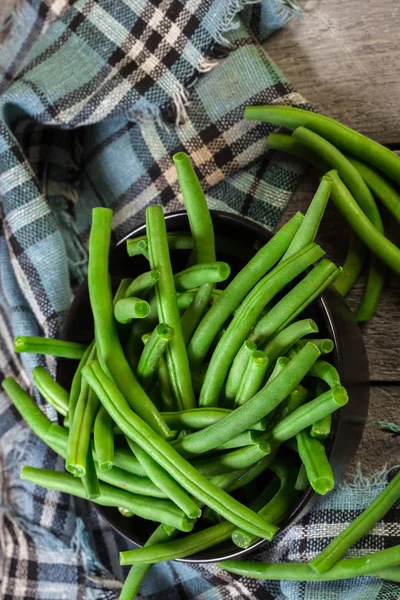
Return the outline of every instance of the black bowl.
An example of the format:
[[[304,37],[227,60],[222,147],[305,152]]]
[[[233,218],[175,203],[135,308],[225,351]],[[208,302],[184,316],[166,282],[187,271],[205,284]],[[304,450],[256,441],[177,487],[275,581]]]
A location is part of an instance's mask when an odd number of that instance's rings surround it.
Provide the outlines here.
[[[319,336],[331,338],[336,346],[329,359],[339,372],[342,383],[349,392],[350,402],[333,415],[331,435],[327,443],[327,453],[337,481],[342,477],[360,442],[368,410],[369,381],[368,364],[362,336],[352,314],[342,297],[333,289],[329,289],[303,313],[314,319],[320,328]],[[224,237],[217,245],[218,260],[226,260],[231,265],[232,275],[236,274],[255,252],[255,248],[269,240],[273,234],[258,224],[240,216],[220,211],[211,211],[217,240],[219,235]],[[86,281],[80,288],[68,313],[63,332],[63,339],[88,342],[93,338],[93,324]],[[116,287],[121,278],[135,276],[148,269],[148,262],[141,256],[130,259],[126,252],[125,239],[145,234],[145,224],[136,229],[119,243],[110,254],[110,269],[113,285]],[[94,505],[100,513],[112,527],[137,546],[142,546],[154,528],[154,523],[135,517],[126,519],[116,509]],[[205,563],[235,558],[245,554],[269,542],[260,540],[247,550],[240,549],[229,541],[181,560],[185,562]],[[312,508],[318,497],[310,487],[303,495],[290,514],[281,525],[281,532],[288,528]],[[57,376],[58,382],[69,389],[76,366],[76,362],[63,359],[58,361]],[[177,212],[165,216],[168,231],[189,231],[186,212]],[[184,251],[174,251],[171,255],[175,271],[184,268],[189,254]],[[262,473],[257,482],[263,488],[269,481],[270,473]]]

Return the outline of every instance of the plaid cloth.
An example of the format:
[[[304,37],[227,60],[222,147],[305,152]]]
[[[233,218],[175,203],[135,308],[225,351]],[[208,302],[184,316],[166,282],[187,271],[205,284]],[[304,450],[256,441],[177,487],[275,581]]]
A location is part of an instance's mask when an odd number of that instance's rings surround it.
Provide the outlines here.
[[[111,206],[115,213],[113,225],[115,242],[143,219],[146,205],[160,202],[168,212],[182,206],[171,155],[185,149],[194,160],[211,206],[239,212],[274,228],[303,171],[296,161],[264,151],[269,126],[243,121],[243,109],[248,104],[277,102],[306,106],[305,101],[294,91],[258,43],[299,11],[294,0],[267,0],[255,5],[237,0],[27,0],[19,0],[3,26],[4,45],[0,52],[0,185],[2,223],[0,237],[0,377],[12,375],[34,394],[29,372],[39,363],[54,371],[55,361],[30,355],[14,356],[12,339],[16,334],[58,336],[75,287],[86,276],[87,242],[92,206]],[[0,395],[0,526],[1,596],[4,600],[117,599],[124,573],[118,563],[118,551],[129,545],[111,530],[86,502],[18,480],[22,464],[61,470],[62,462],[29,431],[4,394]],[[250,581],[231,576],[210,565],[194,566],[171,563],[154,566],[142,589],[142,597],[154,600],[196,599],[273,598],[361,598],[377,600],[399,598],[397,585],[370,579],[323,586]],[[381,480],[367,493],[358,485],[340,489],[262,554],[270,559],[307,560],[383,487]],[[399,511],[393,511],[358,546],[364,553],[399,538]],[[55,421],[55,411],[36,394],[37,404]]]

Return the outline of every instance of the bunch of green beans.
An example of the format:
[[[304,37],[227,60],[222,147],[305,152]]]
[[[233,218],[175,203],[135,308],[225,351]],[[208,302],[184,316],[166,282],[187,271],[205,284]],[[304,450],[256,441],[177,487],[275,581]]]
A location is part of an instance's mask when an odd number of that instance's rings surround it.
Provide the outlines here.
[[[309,482],[318,493],[325,493],[335,484],[328,456],[320,439],[332,435],[330,415],[349,400],[334,366],[320,357],[332,351],[333,341],[318,336],[318,323],[299,314],[341,273],[314,242],[333,185],[330,174],[324,178],[305,216],[298,213],[244,265],[243,269],[230,281],[230,264],[218,260],[218,240],[214,236],[212,218],[195,171],[184,152],[174,156],[180,188],[189,216],[190,233],[168,233],[161,206],[150,206],[146,212],[147,235],[127,242],[128,254],[132,256],[133,276],[122,280],[113,299],[108,269],[112,214],[108,209],[94,209],[89,248],[89,293],[96,335],[90,344],[17,337],[17,349],[80,360],[69,390],[59,386],[42,367],[35,367],[32,378],[41,394],[65,419],[68,428],[51,422],[13,378],[6,379],[2,385],[24,419],[40,439],[65,460],[68,474],[24,467],[20,476],[30,482],[92,500],[129,518],[134,516],[160,523],[142,549],[121,554],[121,564],[133,564],[120,598],[132,600],[152,563],[191,555],[231,539],[241,547],[251,547],[259,538],[271,540],[279,530],[279,524],[291,513]],[[192,252],[188,267],[176,270],[170,252]],[[134,273],[135,257],[142,254],[149,260],[149,271]],[[253,504],[238,501],[231,493],[240,489],[243,498],[258,498]],[[204,529],[208,514],[219,523]],[[395,563],[384,560],[377,565],[382,571]],[[266,486],[265,470],[271,471],[272,483]],[[286,289],[297,276],[300,280],[290,290]]]

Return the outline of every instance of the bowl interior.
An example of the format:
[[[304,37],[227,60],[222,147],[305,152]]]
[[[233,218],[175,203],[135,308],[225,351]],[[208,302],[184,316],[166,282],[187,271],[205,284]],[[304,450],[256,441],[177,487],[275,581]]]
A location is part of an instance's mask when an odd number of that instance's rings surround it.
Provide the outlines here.
[[[368,409],[368,366],[362,337],[350,311],[340,295],[330,289],[319,300],[314,302],[299,318],[312,317],[319,327],[318,337],[330,337],[335,343],[335,348],[328,359],[339,371],[343,385],[349,390],[350,402],[333,416],[331,437],[327,440],[327,451],[336,479],[342,476],[360,441]],[[233,277],[255,253],[257,248],[273,236],[270,232],[255,222],[233,214],[212,210],[212,214],[217,244],[217,258],[229,262]],[[86,280],[80,288],[68,313],[63,333],[64,339],[87,342],[93,338],[93,324]],[[110,254],[110,271],[114,289],[122,277],[134,277],[149,269],[147,260],[141,256],[130,258],[126,252],[125,239],[145,234],[145,225],[135,230],[115,247]],[[135,517],[127,519],[114,508],[95,506],[114,528],[135,544],[142,546],[154,528],[154,523]],[[260,540],[247,550],[240,549],[229,541],[181,560],[185,562],[212,562],[240,556],[268,542]],[[281,532],[291,525],[308,511],[318,498],[311,488],[303,493],[294,509],[281,524]],[[57,376],[59,383],[69,389],[77,362],[62,359],[58,361]],[[185,212],[166,214],[167,231],[188,231],[188,220]],[[188,257],[188,250],[171,252],[171,258],[175,272],[184,268]],[[270,471],[265,471],[256,482],[257,488],[263,488],[271,478]],[[245,501],[239,490],[237,497]]]

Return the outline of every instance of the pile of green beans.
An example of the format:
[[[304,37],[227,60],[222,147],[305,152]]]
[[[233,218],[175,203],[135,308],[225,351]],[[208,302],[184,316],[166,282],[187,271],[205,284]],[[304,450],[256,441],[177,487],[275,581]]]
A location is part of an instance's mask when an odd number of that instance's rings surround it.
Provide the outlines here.
[[[356,315],[357,321],[364,322],[370,320],[375,312],[385,280],[385,265],[399,275],[400,269],[400,249],[384,235],[382,221],[375,199],[379,200],[396,220],[400,221],[400,195],[396,187],[400,182],[400,157],[386,147],[332,119],[303,109],[275,105],[248,107],[245,112],[245,118],[270,123],[294,130],[292,134],[274,133],[269,135],[267,142],[269,148],[290,153],[308,162],[325,175],[323,179],[331,184],[331,197],[338,210],[350,226],[352,234],[343,272],[334,285],[341,294],[346,295],[355,283],[362,271],[368,249],[371,254],[369,273],[363,299]]]
[[[122,280],[113,299],[108,271],[112,213],[106,208],[94,208],[90,238],[88,280],[95,335],[87,344],[38,338],[15,338],[16,349],[79,360],[69,391],[63,388],[40,366],[31,373],[37,389],[64,419],[64,426],[54,423],[36,406],[34,400],[10,377],[2,385],[19,412],[38,437],[65,460],[67,473],[23,467],[21,478],[111,507],[128,519],[133,516],[160,524],[142,548],[121,554],[121,564],[133,564],[120,598],[132,600],[152,563],[182,557],[205,550],[231,538],[239,547],[250,547],[259,539],[273,540],[282,521],[294,510],[303,490],[310,484],[319,495],[331,490],[335,482],[323,440],[334,434],[330,416],[349,400],[337,370],[324,356],[333,350],[333,341],[318,336],[318,323],[300,314],[341,272],[314,242],[333,185],[330,173],[322,181],[306,215],[297,214],[230,279],[230,264],[218,260],[218,243],[205,197],[190,159],[182,152],[174,157],[183,198],[188,212],[190,232],[168,233],[162,207],[150,206],[146,212],[146,235],[127,242],[128,253],[132,258],[132,276]],[[175,269],[169,252],[192,252],[184,270]],[[148,258],[148,270],[137,275],[134,262],[139,254]],[[238,490],[246,499],[258,497],[254,503],[238,501],[232,494]],[[395,564],[389,560],[377,564],[381,571]]]

